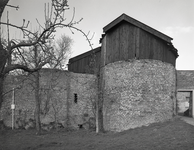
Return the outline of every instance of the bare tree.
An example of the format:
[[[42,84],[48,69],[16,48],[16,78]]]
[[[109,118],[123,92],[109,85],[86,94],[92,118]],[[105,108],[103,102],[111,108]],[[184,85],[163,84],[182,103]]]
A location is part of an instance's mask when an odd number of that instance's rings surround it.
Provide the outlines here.
[[[18,64],[16,60],[13,64],[12,57],[15,53],[16,59],[19,54],[22,58],[23,57],[21,51],[26,51],[25,47],[29,47],[37,45],[42,46],[43,44],[46,48],[46,43],[48,43],[50,39],[53,39],[57,28],[61,28],[65,27],[69,28],[72,32],[73,34],[73,30],[79,31],[80,32],[85,36],[87,41],[92,49],[92,45],[89,38],[87,34],[86,34],[80,29],[74,26],[79,23],[82,19],[78,21],[74,21],[74,13],[71,21],[66,23],[66,19],[64,15],[65,13],[69,8],[68,3],[67,5],[67,0],[51,0],[51,2],[50,6],[45,4],[45,20],[43,25],[42,26],[38,20],[37,19],[37,23],[39,26],[39,30],[32,32],[28,27],[29,23],[30,22],[23,19],[23,25],[19,26],[12,24],[8,22],[0,22],[1,27],[2,25],[11,27],[15,28],[19,30],[23,33],[24,38],[23,40],[19,40],[13,39],[8,41],[7,45],[5,47],[2,43],[2,40],[0,40],[0,107],[1,107],[3,100],[2,94],[3,92],[3,82],[6,75],[7,74],[11,71],[18,69],[22,69],[24,71],[30,72],[34,72],[40,69],[46,64],[49,62],[49,58],[48,60],[46,59],[34,68],[30,68],[25,61],[24,59],[22,64]],[[18,9],[18,7],[8,5],[9,0],[1,0],[0,3],[0,19],[1,19],[3,11],[6,6],[12,7]],[[46,49],[42,48],[42,53],[46,52]]]
[[[52,56],[49,58],[51,58],[48,64],[47,65],[48,68],[51,68],[56,69],[54,68],[61,69],[66,69],[66,65],[71,53],[71,46],[73,42],[73,41],[70,37],[65,35],[66,34],[62,34],[55,42],[55,40],[51,42],[51,45],[49,45],[53,48],[52,51]]]
[[[22,56],[24,57],[20,58],[25,60],[26,65],[29,64],[34,68],[36,68],[41,65],[42,61],[43,63],[45,59],[48,60],[48,67],[53,69],[58,68],[62,69],[64,65],[64,62],[67,61],[68,55],[70,52],[70,50],[72,42],[71,38],[68,37],[64,35],[63,35],[55,42],[57,43],[53,42],[53,45],[51,41],[48,45],[37,45],[33,46],[33,48],[28,51],[26,50]],[[36,103],[35,112],[36,128],[39,135],[41,132],[41,122],[40,118],[41,106],[41,99],[40,95],[41,91],[40,82],[40,70],[38,70],[33,74],[34,78],[32,85],[34,89],[35,95],[35,101]]]
[[[37,19],[37,23],[39,27],[38,30],[32,32],[28,27],[30,21],[23,20],[22,26],[18,26],[10,23],[9,21],[5,22],[0,22],[0,26],[7,26],[7,28],[12,27],[20,30],[23,34],[24,39],[20,40],[12,39],[8,39],[7,43],[2,41],[2,33],[0,40],[0,109],[3,101],[3,83],[6,76],[9,72],[19,69],[28,72],[36,72],[35,75],[37,80],[35,82],[35,88],[38,90],[35,92],[36,102],[36,117],[38,133],[40,130],[40,118],[39,113],[40,113],[39,82],[39,70],[48,63],[51,67],[58,68],[62,68],[63,65],[59,62],[66,56],[64,52],[56,51],[52,51],[54,47],[50,47],[50,42],[54,37],[57,28],[61,28],[66,27],[70,29],[74,34],[73,30],[81,32],[86,38],[89,44],[92,49],[92,44],[91,44],[87,34],[86,34],[80,29],[74,26],[79,23],[82,19],[78,21],[74,21],[74,13],[70,22],[66,22],[65,13],[69,8],[68,3],[67,5],[67,0],[51,0],[51,4],[45,4],[45,20],[43,25]],[[0,0],[0,21],[3,14],[5,6],[12,7],[18,9],[19,7],[8,5],[9,0]],[[59,40],[58,47],[70,47],[67,45],[62,45]],[[34,62],[34,66],[32,63],[29,62]],[[67,37],[66,40],[70,40]]]
[[[42,110],[45,117],[47,115],[53,119],[54,119],[55,127],[57,126],[57,123],[59,123],[59,117],[61,108],[62,110],[63,105],[61,105],[63,99],[60,97],[63,92],[64,94],[64,90],[67,90],[63,88],[64,87],[59,86],[60,82],[58,79],[62,74],[61,75],[61,71],[57,72],[59,73],[53,72],[51,72],[51,77],[48,83],[48,86],[44,89],[42,89],[43,94],[46,95],[45,100],[42,104],[43,104]]]

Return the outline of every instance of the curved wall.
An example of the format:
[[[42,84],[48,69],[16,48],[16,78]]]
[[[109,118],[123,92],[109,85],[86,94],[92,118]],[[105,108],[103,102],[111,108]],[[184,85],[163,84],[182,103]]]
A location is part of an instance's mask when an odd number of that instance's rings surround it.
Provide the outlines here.
[[[172,118],[175,113],[176,103],[176,80],[175,69],[173,65],[157,60],[134,60],[136,59],[128,61],[120,61],[108,64],[102,69],[104,70],[103,77],[104,84],[103,91],[103,117],[104,129],[114,131],[120,131],[145,125],[156,122],[164,121]]]

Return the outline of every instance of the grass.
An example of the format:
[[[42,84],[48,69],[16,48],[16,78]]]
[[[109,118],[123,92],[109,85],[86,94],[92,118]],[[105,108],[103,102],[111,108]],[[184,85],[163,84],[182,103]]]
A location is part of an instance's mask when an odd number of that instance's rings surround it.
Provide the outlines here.
[[[175,119],[161,123],[155,123],[150,125],[146,127],[142,127],[125,131],[118,133],[111,133],[111,132],[96,134],[95,132],[91,132],[83,130],[73,131],[68,131],[64,130],[56,131],[45,132],[39,136],[35,134],[37,132],[34,130],[13,130],[2,131],[0,137],[0,150],[89,150],[93,149],[100,150],[187,150],[194,149],[194,126],[188,124],[176,117]]]

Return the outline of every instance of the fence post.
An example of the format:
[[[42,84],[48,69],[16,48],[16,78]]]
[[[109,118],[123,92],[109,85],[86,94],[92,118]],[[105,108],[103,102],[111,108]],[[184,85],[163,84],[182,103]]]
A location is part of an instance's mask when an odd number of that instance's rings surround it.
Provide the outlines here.
[[[11,108],[12,110],[12,131],[14,129],[15,123],[15,90],[13,87],[12,100]]]

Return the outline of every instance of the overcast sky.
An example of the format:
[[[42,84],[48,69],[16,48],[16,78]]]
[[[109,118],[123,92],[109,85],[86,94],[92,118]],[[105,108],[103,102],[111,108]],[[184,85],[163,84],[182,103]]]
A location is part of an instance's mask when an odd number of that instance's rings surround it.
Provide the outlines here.
[[[103,27],[105,26],[123,13],[124,13],[137,20],[173,38],[172,42],[174,46],[178,49],[179,56],[176,62],[176,68],[179,70],[194,70],[194,0],[69,0],[68,3],[71,9],[66,13],[67,21],[70,21],[73,13],[73,8],[75,7],[76,12],[74,21],[84,18],[77,27],[82,29],[86,33],[90,31],[90,35],[96,33],[92,41],[94,48],[99,46],[99,39],[101,38],[101,34],[103,34]],[[9,4],[15,5],[20,7],[18,11],[8,8],[9,10],[10,22],[18,25],[22,25],[23,19],[30,20],[31,22],[31,28],[34,29],[38,26],[35,21],[36,17],[40,22],[44,20],[44,3],[51,0],[10,0]],[[87,42],[81,33],[77,32],[73,34],[67,29],[63,29],[57,32],[57,37],[63,33],[64,33],[70,36],[74,41],[72,49],[72,57],[80,54],[89,50],[90,48]],[[12,38],[18,37],[18,32],[12,30]],[[6,17],[6,13],[4,13],[3,18],[4,22]]]

